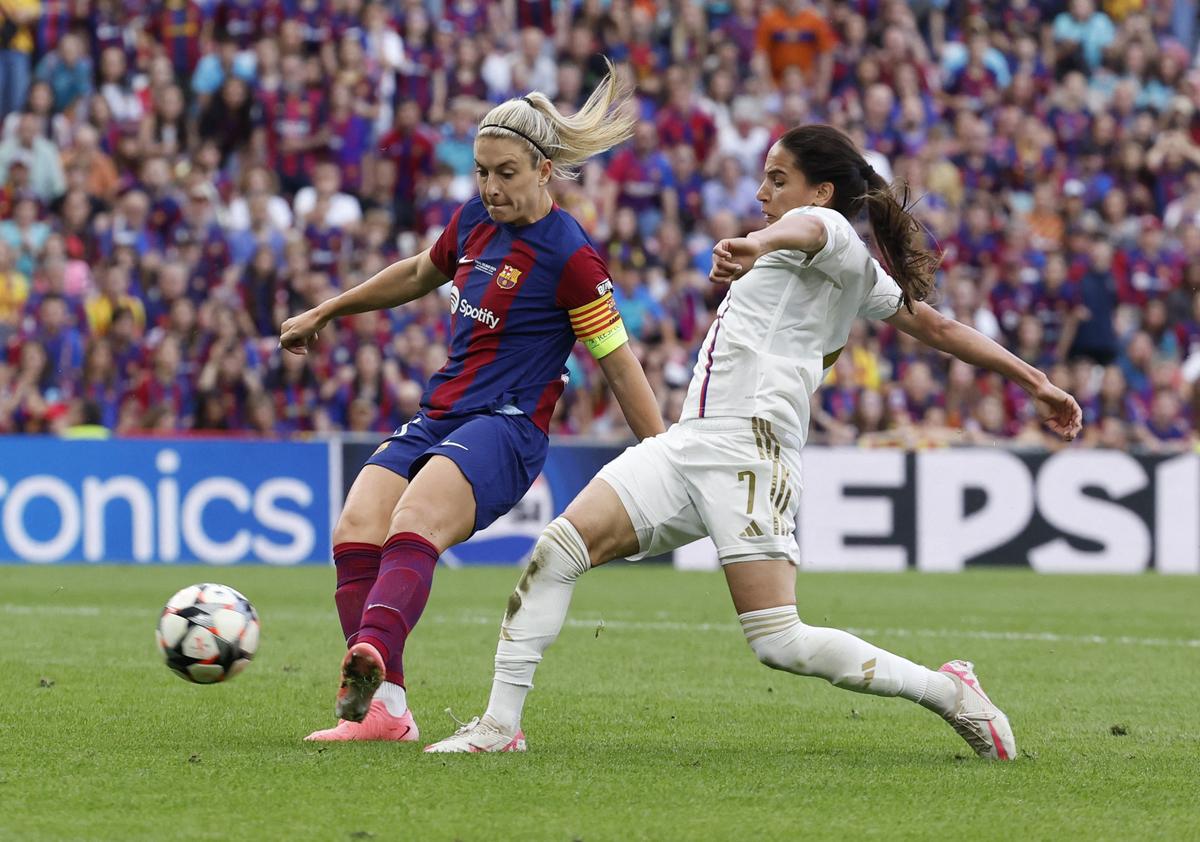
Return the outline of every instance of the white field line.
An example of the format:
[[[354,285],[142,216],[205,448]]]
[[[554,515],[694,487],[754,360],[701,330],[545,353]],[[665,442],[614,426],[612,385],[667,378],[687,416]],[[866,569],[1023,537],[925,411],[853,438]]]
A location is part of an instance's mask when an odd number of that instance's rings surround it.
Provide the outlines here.
[[[1142,637],[1125,635],[1076,635],[1034,631],[1028,632],[961,629],[895,628],[868,628],[848,627],[846,631],[864,638],[898,637],[903,638],[971,639],[1025,643],[1050,643],[1182,648],[1200,649],[1200,639]],[[732,623],[696,623],[660,620],[651,621],[607,619],[597,616],[567,618],[565,625],[571,628],[640,631],[656,631],[694,633],[720,632],[731,633],[740,632],[740,625]],[[19,616],[128,617],[153,618],[157,611],[116,606],[106,607],[91,605],[59,606],[0,603],[0,614]],[[493,626],[499,629],[500,615],[498,611],[496,615],[469,614],[428,616],[424,622],[436,625],[469,626]],[[269,623],[272,618],[293,622],[333,621],[335,612],[291,611],[285,609],[271,612],[264,620]]]

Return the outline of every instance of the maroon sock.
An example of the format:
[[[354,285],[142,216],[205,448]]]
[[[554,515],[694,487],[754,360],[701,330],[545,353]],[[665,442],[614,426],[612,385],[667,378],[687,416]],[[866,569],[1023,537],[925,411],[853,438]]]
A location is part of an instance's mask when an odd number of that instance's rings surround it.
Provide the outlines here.
[[[421,616],[430,594],[434,570],[439,556],[438,548],[417,533],[405,532],[391,536],[382,548],[379,574],[369,593],[356,642],[369,642],[379,650],[386,662],[386,681],[404,686],[402,658],[405,641]]]
[[[346,542],[334,545],[333,556],[336,569],[336,582],[335,601],[343,631],[348,647],[355,643],[368,595],[378,575],[380,564],[381,548],[374,544]]]

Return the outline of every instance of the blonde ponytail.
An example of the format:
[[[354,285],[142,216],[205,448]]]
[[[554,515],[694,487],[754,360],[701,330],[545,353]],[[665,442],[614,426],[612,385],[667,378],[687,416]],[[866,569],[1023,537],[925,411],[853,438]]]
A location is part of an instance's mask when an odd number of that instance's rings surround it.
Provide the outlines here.
[[[561,114],[546,94],[536,91],[522,97],[506,101],[490,110],[481,122],[479,136],[521,138],[529,145],[535,166],[542,156],[553,162],[553,177],[572,179],[578,176],[575,168],[593,156],[620,144],[632,136],[636,120],[626,107],[631,95],[631,86],[620,80],[612,63],[606,59],[608,73],[580,110],[569,117]]]

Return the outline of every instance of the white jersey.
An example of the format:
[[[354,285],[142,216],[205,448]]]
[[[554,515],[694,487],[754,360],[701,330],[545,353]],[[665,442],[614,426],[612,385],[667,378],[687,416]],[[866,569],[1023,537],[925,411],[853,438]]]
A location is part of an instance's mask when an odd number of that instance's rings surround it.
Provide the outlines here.
[[[886,319],[900,308],[902,292],[895,280],[875,260],[848,220],[837,211],[808,205],[785,213],[811,215],[826,225],[826,245],[812,257],[801,251],[774,251],[761,256],[744,276],[733,283],[702,345],[680,420],[727,417],[764,419],[806,441],[810,415],[810,398],[846,343],[855,318]]]

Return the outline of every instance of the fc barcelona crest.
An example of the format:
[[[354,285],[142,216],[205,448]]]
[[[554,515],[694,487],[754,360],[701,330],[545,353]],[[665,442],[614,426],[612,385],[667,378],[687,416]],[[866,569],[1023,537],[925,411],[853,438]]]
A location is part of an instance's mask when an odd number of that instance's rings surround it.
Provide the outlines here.
[[[516,286],[520,279],[521,275],[521,271],[510,265],[504,264],[496,276],[496,281],[500,288],[505,289],[511,289]]]

